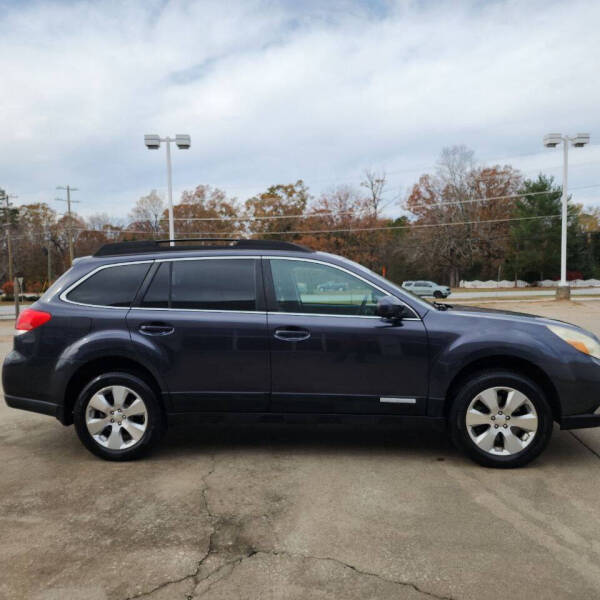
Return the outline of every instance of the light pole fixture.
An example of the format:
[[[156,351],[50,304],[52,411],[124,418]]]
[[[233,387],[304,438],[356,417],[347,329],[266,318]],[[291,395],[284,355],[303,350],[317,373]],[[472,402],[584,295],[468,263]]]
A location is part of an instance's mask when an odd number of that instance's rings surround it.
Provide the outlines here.
[[[178,134],[173,138],[168,136],[163,138],[155,134],[145,134],[144,139],[146,147],[151,150],[155,150],[159,149],[161,142],[166,142],[166,147],[167,169],[168,191],[169,236],[170,244],[173,247],[175,238],[173,209],[172,192],[172,175],[170,145],[174,141],[179,149],[189,149],[191,145],[191,137],[186,134]]]
[[[568,191],[568,147],[570,142],[576,147],[582,147],[589,143],[590,139],[590,135],[586,133],[579,133],[572,137],[558,133],[550,133],[544,136],[543,142],[545,147],[550,148],[554,148],[563,142],[563,169],[562,192],[562,216],[561,247],[561,278],[557,291],[557,298],[568,299],[570,296],[570,290],[567,280],[567,231],[568,213],[567,209]]]

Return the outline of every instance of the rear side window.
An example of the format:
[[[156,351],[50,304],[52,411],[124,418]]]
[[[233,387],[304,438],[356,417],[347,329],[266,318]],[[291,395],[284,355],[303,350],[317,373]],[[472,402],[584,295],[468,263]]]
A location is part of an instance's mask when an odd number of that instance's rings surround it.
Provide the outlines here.
[[[256,261],[252,259],[208,259],[201,260],[173,261],[162,263],[156,273],[141,304],[143,307],[238,311],[256,311]]]
[[[150,266],[150,263],[138,263],[104,268],[89,277],[67,294],[67,300],[74,302],[99,306],[122,307],[130,307],[137,292]]]

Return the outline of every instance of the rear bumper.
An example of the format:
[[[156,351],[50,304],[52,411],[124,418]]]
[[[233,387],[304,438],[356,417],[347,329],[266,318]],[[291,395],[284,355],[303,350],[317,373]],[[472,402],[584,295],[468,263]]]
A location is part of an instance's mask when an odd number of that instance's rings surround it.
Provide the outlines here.
[[[560,428],[564,430],[575,429],[599,427],[600,425],[600,414],[596,413],[591,414],[587,414],[568,416],[562,417],[560,424]]]
[[[10,407],[14,408],[47,415],[59,418],[61,408],[58,404],[46,401],[9,395],[5,395],[6,404]]]

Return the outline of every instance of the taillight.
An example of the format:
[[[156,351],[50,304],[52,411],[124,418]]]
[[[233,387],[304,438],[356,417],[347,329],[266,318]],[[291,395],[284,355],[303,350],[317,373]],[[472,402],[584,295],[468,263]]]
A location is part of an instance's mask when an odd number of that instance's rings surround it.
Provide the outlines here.
[[[21,312],[15,324],[15,329],[22,331],[30,331],[48,322],[51,318],[51,314],[47,312],[37,310],[28,308]]]

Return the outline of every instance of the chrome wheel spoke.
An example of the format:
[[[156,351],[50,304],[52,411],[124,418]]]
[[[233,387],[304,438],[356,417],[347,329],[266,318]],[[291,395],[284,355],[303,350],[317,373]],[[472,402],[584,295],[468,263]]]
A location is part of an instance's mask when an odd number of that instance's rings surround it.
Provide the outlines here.
[[[466,418],[466,422],[467,426],[472,427],[480,425],[490,425],[490,415],[481,412],[474,408],[472,408],[467,411]]]
[[[482,392],[478,395],[478,399],[489,409],[490,413],[496,413],[499,409],[497,388],[491,388]]]
[[[115,408],[122,408],[125,401],[127,397],[132,391],[123,386],[112,386],[111,390],[113,395],[114,403]]]
[[[137,416],[146,416],[146,408],[144,403],[138,396],[128,407],[123,410],[124,414],[128,417]]]
[[[89,432],[93,435],[97,435],[103,431],[110,423],[110,419],[107,417],[103,418],[91,418],[87,420],[87,427]]]
[[[503,430],[501,433],[504,443],[504,449],[507,453],[512,454],[519,452],[525,448],[527,444],[521,441],[521,439],[514,434],[509,430]]]
[[[507,396],[506,402],[503,411],[506,415],[511,415],[525,403],[529,400],[525,395],[520,392],[516,390],[510,390]]]
[[[112,429],[107,439],[107,444],[106,444],[109,449],[115,450],[120,449],[123,443],[123,440],[118,426],[112,423]]]
[[[95,394],[90,401],[88,406],[107,415],[108,415],[112,407],[108,401],[102,391]]]
[[[538,426],[538,420],[537,415],[532,413],[528,413],[523,415],[511,417],[510,426],[513,427],[518,427],[518,428],[529,432],[537,430]]]
[[[483,450],[487,452],[492,452],[494,448],[496,438],[498,431],[490,426],[486,431],[475,438],[476,444]]]
[[[146,429],[145,425],[141,425],[132,421],[122,422],[122,427],[126,430],[135,442],[139,441],[143,435]]]

